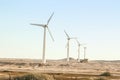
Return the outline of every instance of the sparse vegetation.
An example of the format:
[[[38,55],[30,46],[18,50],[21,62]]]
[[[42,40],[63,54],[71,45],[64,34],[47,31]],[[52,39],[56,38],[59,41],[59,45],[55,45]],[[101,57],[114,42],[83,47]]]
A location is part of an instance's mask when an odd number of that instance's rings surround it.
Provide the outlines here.
[[[99,77],[101,78],[94,79],[97,80],[108,80],[103,78]]]
[[[58,66],[69,66],[69,64],[61,64]]]
[[[92,80],[89,78],[79,78],[81,79],[77,79],[80,80]]]
[[[110,72],[105,72],[101,74],[99,75],[101,76],[111,76]]]
[[[79,62],[83,63],[88,63],[88,59],[84,59]]]
[[[46,63],[47,64],[43,64],[38,60],[18,60],[16,59],[12,60],[8,59],[10,60],[5,59],[7,60],[0,60],[0,64],[3,66],[0,66],[1,71],[0,72],[0,80],[114,80],[119,80],[120,78],[119,74],[119,70],[118,65],[119,67],[120,62],[114,62],[108,61],[110,62],[102,61],[91,61],[88,63],[83,64],[81,63],[77,63],[75,59],[70,61],[69,63],[64,61],[67,59],[57,60],[51,60]],[[9,62],[9,60],[11,64],[6,64],[6,62]],[[106,71],[101,73],[100,73],[101,71]],[[108,72],[111,71],[112,73]],[[5,61],[5,65],[4,63]]]
[[[18,66],[18,68],[22,68],[22,66]]]
[[[14,80],[38,80],[32,75],[26,75],[21,77],[19,76],[12,79]]]
[[[55,79],[51,76],[46,74],[29,74],[22,76],[14,77],[13,80],[53,80]]]

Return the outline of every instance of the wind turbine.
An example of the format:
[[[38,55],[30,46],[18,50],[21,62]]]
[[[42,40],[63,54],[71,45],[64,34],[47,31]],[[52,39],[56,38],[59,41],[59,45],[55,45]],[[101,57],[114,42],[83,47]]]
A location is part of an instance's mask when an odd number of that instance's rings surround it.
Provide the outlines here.
[[[44,32],[43,43],[43,50],[42,61],[44,65],[46,62],[45,56],[46,44],[46,29],[47,29],[53,41],[54,41],[53,37],[49,28],[48,29],[48,25],[51,19],[54,14],[53,12],[52,14],[48,20],[46,24],[32,24],[30,25],[40,26],[44,28]]]
[[[69,63],[69,43],[70,39],[76,39],[73,37],[69,37],[69,36],[65,30],[64,31],[67,37],[68,42],[67,40],[67,60]]]
[[[76,39],[78,46],[78,62],[80,62],[80,46],[81,46],[80,42]]]
[[[87,47],[84,47],[84,61],[86,56],[86,51]]]
[[[78,62],[80,62],[80,46],[84,45],[86,44],[80,44],[80,42],[76,39],[78,46]]]

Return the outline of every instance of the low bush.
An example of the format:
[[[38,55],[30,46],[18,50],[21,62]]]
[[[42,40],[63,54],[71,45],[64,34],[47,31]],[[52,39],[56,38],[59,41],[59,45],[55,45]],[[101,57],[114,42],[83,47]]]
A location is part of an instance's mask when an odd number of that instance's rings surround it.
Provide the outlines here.
[[[58,66],[69,66],[69,64],[61,64]]]
[[[107,80],[103,78],[96,78],[98,79],[94,79],[97,80]]]
[[[101,74],[99,75],[101,76],[111,76],[110,72],[105,72]]]

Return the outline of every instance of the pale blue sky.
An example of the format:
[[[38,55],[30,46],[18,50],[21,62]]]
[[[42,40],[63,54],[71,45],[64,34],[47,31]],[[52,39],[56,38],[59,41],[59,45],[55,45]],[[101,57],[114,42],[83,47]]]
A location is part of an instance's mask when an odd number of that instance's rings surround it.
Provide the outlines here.
[[[66,34],[65,36],[64,29],[65,29],[68,34],[73,37],[78,37],[80,42],[83,43],[87,43],[87,57],[91,60],[96,59],[100,59],[113,60],[120,59],[120,46],[119,48],[120,42],[120,0],[58,0],[7,0],[0,0],[0,58],[33,58],[37,59],[42,58],[42,56],[43,28],[35,26],[29,25],[31,23],[46,23],[49,17],[52,13],[53,12],[55,13],[51,21],[50,22],[49,27],[52,33],[55,40],[53,43],[48,33],[47,34],[47,41],[46,58],[50,59],[54,59],[65,58],[66,56],[66,50],[65,46],[67,41],[66,38]],[[71,40],[70,43],[70,56],[76,58],[77,58],[77,44],[75,40]],[[81,46],[81,58],[83,58],[83,49]]]

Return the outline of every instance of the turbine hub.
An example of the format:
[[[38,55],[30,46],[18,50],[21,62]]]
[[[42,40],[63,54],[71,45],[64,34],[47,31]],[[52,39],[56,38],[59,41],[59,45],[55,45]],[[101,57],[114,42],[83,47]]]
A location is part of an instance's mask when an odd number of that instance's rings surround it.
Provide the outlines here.
[[[44,25],[44,27],[49,27],[46,25]]]
[[[70,40],[70,38],[67,39]]]

